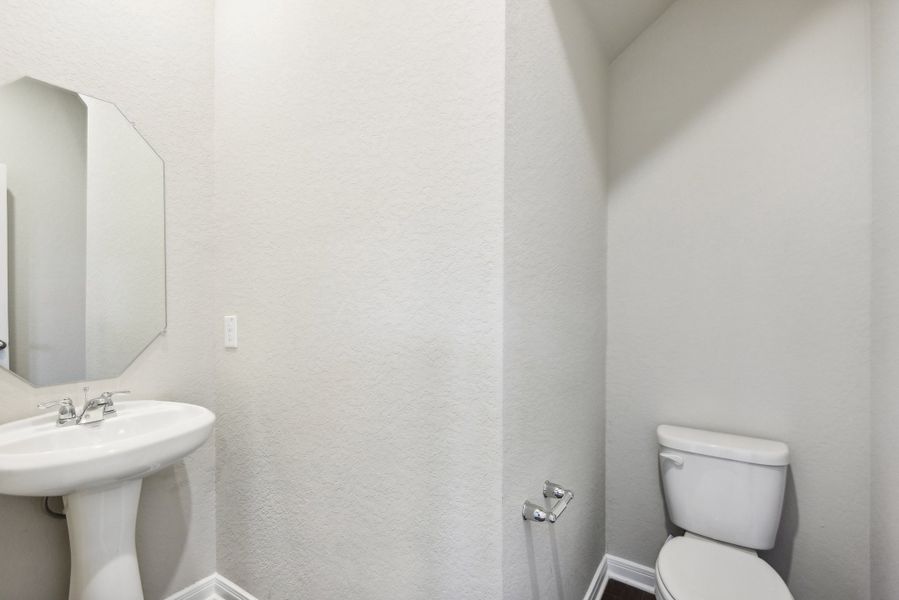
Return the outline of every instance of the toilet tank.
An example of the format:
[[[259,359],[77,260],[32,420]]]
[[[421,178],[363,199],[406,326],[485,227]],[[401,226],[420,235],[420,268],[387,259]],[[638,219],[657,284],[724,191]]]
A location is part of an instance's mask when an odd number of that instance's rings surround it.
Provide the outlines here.
[[[773,548],[780,521],[789,459],[789,447],[781,442],[661,424],[657,430],[662,485],[671,521],[689,532],[742,547],[763,550]]]

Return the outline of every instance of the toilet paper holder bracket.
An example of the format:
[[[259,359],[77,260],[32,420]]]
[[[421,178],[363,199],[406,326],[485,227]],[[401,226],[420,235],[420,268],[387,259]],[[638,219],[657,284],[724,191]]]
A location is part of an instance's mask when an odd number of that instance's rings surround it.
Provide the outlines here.
[[[544,498],[554,497],[556,501],[551,510],[548,511],[542,506],[527,500],[522,504],[522,516],[524,520],[542,522],[548,521],[551,523],[555,523],[570,503],[574,496],[573,491],[553,482],[546,480],[543,486],[543,494]]]

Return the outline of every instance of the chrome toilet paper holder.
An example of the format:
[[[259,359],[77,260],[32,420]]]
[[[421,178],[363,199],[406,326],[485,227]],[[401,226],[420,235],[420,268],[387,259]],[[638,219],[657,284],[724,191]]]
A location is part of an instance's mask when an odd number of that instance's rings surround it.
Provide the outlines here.
[[[557,500],[549,512],[543,507],[527,500],[522,504],[522,516],[524,520],[531,521],[555,523],[562,514],[574,496],[573,491],[553,482],[546,480],[543,486],[543,494],[544,498],[555,497]]]

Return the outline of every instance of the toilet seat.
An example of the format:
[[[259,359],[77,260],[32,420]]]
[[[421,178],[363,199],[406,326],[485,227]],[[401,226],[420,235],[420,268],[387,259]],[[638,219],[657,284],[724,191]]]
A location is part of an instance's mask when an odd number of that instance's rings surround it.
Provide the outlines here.
[[[694,537],[675,537],[665,544],[660,552],[656,565],[657,593],[665,600],[794,600],[786,585],[772,567],[752,553],[716,542]]]

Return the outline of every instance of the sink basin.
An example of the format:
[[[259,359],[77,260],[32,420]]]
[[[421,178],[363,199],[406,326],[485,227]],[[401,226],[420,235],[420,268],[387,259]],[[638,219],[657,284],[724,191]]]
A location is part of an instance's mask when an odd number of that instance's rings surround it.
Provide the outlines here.
[[[63,496],[71,549],[70,600],[144,600],[134,541],[137,510],[143,478],[177,461],[202,445],[212,432],[215,415],[203,407],[183,403],[152,401],[116,401],[117,414],[95,423],[56,427],[56,415],[45,414],[0,426],[0,494],[27,496]]]
[[[173,463],[195,450],[209,437],[215,418],[212,412],[202,407],[183,403],[154,401],[123,401],[115,403],[118,415],[90,425],[56,426],[55,415],[41,415],[0,426],[0,494],[27,496],[64,496],[76,491],[108,486],[126,480],[145,477]]]

